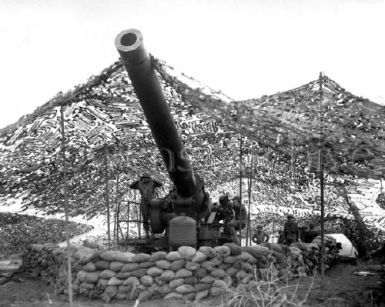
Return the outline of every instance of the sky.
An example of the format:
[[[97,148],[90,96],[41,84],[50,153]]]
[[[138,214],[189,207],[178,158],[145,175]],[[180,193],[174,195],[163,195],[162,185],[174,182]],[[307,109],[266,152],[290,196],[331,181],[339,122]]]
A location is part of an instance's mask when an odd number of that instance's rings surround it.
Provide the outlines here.
[[[45,103],[60,91],[65,92],[78,84],[86,82],[89,77],[99,73],[119,58],[114,45],[115,36],[124,29],[137,28],[143,33],[145,46],[148,51],[171,66],[228,95],[236,100],[255,98],[294,88],[316,79],[321,71],[354,94],[385,104],[385,16],[385,0],[205,0],[0,0],[0,129],[17,121],[21,116],[31,113],[39,106]]]

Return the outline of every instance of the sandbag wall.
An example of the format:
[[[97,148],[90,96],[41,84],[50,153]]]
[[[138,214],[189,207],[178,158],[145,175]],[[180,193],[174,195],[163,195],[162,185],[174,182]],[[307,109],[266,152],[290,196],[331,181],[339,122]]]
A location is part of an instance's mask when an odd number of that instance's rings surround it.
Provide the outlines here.
[[[66,280],[66,257],[71,257],[72,269],[72,288],[75,295],[86,296],[94,299],[99,298],[107,302],[116,299],[132,300],[137,299],[141,301],[157,298],[183,298],[189,300],[199,300],[208,296],[216,296],[222,294],[228,287],[235,287],[241,284],[247,286],[251,281],[270,276],[286,276],[296,274],[309,274],[317,265],[316,259],[319,246],[314,242],[313,246],[299,243],[295,246],[288,247],[275,244],[268,244],[242,248],[231,243],[213,248],[209,247],[202,247],[197,250],[191,247],[181,247],[177,250],[168,253],[161,251],[150,254],[90,249],[85,247],[74,247],[68,252],[64,249],[47,245],[32,245],[24,255],[23,263],[25,272],[30,273],[34,276],[42,276],[52,283],[59,294],[67,291]]]

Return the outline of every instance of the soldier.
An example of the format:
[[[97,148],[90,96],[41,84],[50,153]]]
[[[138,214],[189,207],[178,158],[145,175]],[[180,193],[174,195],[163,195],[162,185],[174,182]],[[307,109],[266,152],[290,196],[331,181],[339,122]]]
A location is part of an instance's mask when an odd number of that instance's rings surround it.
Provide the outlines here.
[[[231,203],[229,199],[228,195],[224,195],[219,198],[219,205],[216,207],[217,213],[218,211],[216,219],[218,221],[224,220],[225,224],[233,220],[235,216],[235,214]]]
[[[307,243],[311,243],[316,237],[320,235],[319,233],[320,232],[316,230],[314,224],[311,223],[308,228],[304,235],[304,242]]]
[[[232,202],[229,199],[228,195],[224,195],[219,198],[219,205],[216,209],[217,213],[216,217],[217,221],[223,221],[224,223],[223,235],[230,241],[235,242],[233,243],[239,244],[239,241],[235,227],[236,223],[235,222],[235,214]]]
[[[235,196],[233,199],[233,208],[235,213],[235,217],[234,221],[235,225],[235,229],[240,231],[240,230],[245,228],[247,223],[247,211],[245,205],[241,203],[241,200],[239,196]]]
[[[149,203],[154,197],[155,189],[163,186],[163,183],[153,179],[149,173],[144,173],[139,180],[134,181],[130,186],[131,189],[138,189],[141,195],[140,208],[142,216],[143,222],[143,227],[145,231],[146,238],[149,238],[149,234],[150,228],[149,224],[150,212],[150,208]]]
[[[260,225],[258,225],[256,230],[252,238],[252,241],[255,243],[260,244],[266,242],[268,242],[269,238],[269,236],[266,232],[262,230],[262,226]]]
[[[291,214],[290,213],[287,217],[287,221],[284,225],[284,233],[285,243],[286,245],[290,245],[292,243],[298,242],[300,238],[299,235],[299,230],[298,225],[294,220],[294,216]]]

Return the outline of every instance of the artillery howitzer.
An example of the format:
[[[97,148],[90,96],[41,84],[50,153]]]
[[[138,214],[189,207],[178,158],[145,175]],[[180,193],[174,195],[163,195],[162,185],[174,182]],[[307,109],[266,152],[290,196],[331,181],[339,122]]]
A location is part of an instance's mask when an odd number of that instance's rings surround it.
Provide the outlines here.
[[[142,247],[154,247],[173,248],[184,245],[196,247],[203,245],[216,245],[220,236],[218,223],[212,224],[213,217],[211,213],[208,193],[204,191],[204,184],[202,179],[193,169],[188,158],[188,154],[183,146],[153,67],[152,58],[144,48],[142,34],[137,30],[132,29],[121,32],[115,39],[115,44],[130,78],[136,94],[139,100],[157,146],[159,149],[174,187],[174,191],[163,199],[155,199],[150,202],[150,223],[152,231],[156,234],[166,233],[164,238],[143,240]]]

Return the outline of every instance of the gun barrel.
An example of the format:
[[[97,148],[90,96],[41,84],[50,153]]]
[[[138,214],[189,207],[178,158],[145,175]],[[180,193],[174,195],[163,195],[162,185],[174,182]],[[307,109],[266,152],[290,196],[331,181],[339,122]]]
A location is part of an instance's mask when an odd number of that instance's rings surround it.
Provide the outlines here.
[[[151,57],[144,47],[143,42],[143,37],[140,31],[134,29],[130,29],[121,32],[115,39],[115,45],[119,53],[130,78],[136,94],[139,100],[145,116],[147,120],[153,136],[162,156],[171,179],[180,195],[186,197],[192,196],[196,190],[195,176],[186,151],[183,146],[164,96],[158,79],[154,70]]]

